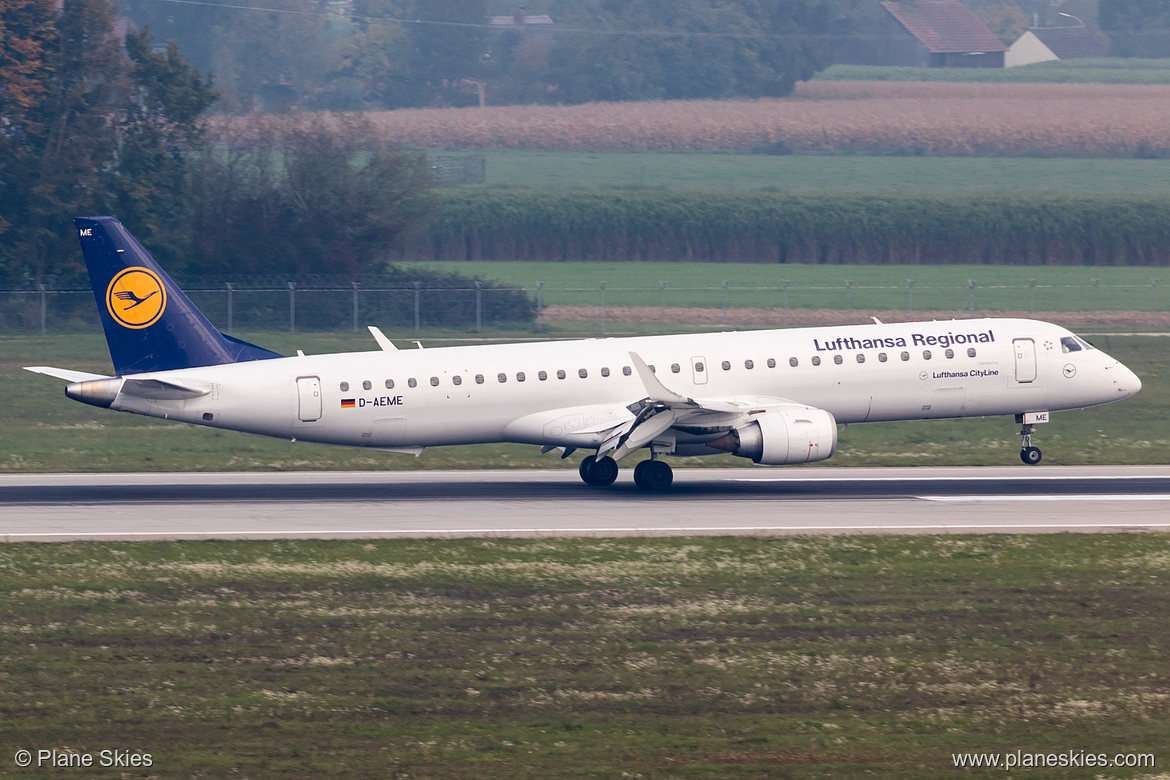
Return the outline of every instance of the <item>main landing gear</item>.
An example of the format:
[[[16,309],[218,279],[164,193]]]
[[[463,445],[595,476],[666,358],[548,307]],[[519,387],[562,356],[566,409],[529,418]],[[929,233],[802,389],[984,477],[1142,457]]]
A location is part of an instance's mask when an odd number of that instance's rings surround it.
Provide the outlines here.
[[[662,461],[651,459],[638,464],[634,470],[634,481],[639,488],[652,492],[662,492],[668,490],[673,482],[673,472],[669,464]],[[579,468],[581,479],[589,486],[608,486],[614,483],[618,475],[619,467],[613,458],[607,456],[599,459],[592,454],[583,459]]]
[[[1035,426],[1030,423],[1024,423],[1019,434],[1022,438],[1022,448],[1020,454],[1021,459],[1024,464],[1031,465],[1038,465],[1043,457],[1040,449],[1032,445],[1031,440]]]

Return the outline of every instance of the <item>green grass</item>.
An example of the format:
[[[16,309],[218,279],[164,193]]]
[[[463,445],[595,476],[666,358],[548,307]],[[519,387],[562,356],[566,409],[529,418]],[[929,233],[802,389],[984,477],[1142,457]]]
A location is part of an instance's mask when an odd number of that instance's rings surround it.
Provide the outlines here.
[[[638,188],[733,191],[762,190],[803,194],[946,195],[999,194],[1094,195],[1170,194],[1170,160],[1092,159],[1044,159],[1020,157],[895,157],[852,155],[783,155],[714,153],[612,152],[551,152],[520,150],[486,150],[461,152],[435,151],[431,154],[477,154],[486,158],[486,187],[579,189]]]
[[[907,279],[914,279],[914,311],[951,313],[967,311],[968,279],[976,282],[976,312],[1030,311],[1030,280],[1036,279],[1035,304],[1037,312],[1093,311],[1093,278],[1100,279],[1095,300],[1099,311],[1165,311],[1170,309],[1170,272],[1156,268],[1059,266],[877,265],[812,265],[733,263],[564,262],[550,263],[477,261],[467,262],[431,262],[420,264],[440,270],[470,272],[523,287],[534,295],[537,281],[543,282],[545,305],[600,305],[600,282],[606,282],[606,304],[612,306],[659,306],[662,299],[659,281],[667,281],[665,304],[672,307],[721,308],[724,304],[722,281],[728,280],[728,307],[781,308],[784,282],[789,281],[788,305],[792,308],[846,310],[846,279],[853,282],[850,294],[852,309],[908,310]],[[1150,280],[1160,277],[1157,289]]]
[[[1086,58],[1073,60],[1048,62],[1003,69],[961,68],[925,68],[911,67],[834,65],[816,75],[815,80],[936,81],[957,82],[1147,84],[1170,84],[1170,59],[1110,58]]]
[[[555,452],[542,456],[536,446],[484,445],[428,449],[420,458],[263,438],[117,413],[73,402],[63,395],[63,382],[22,371],[20,366],[44,364],[111,374],[104,340],[97,334],[64,336],[0,338],[0,380],[8,390],[6,403],[0,407],[0,473],[56,472],[370,470],[514,468],[575,468],[584,451],[565,461]],[[1039,427],[1037,440],[1050,464],[1166,463],[1170,445],[1170,365],[1165,338],[1102,336],[1093,341],[1137,372],[1145,385],[1137,397],[1101,408],[1053,415],[1053,423]],[[1018,428],[1009,417],[967,420],[850,425],[841,433],[838,454],[820,466],[932,465],[1018,465]],[[347,334],[240,333],[246,339],[289,355],[299,347],[310,353],[374,349],[372,339]],[[676,467],[745,466],[748,461],[730,456],[670,459]],[[442,334],[425,334],[431,346],[452,342],[437,340]]]
[[[935,778],[952,774],[952,754],[963,752],[1152,752],[1161,770],[1170,738],[1170,688],[1164,653],[1170,641],[1170,541],[1163,535],[991,536],[328,542],[11,545],[0,546],[0,720],[7,763],[19,748],[140,751],[152,755],[151,771],[88,770],[85,777],[550,778]],[[1027,770],[1028,778],[1150,778],[1148,769]],[[76,770],[12,772],[11,776],[83,776]],[[998,778],[1006,773],[967,771],[962,776]]]

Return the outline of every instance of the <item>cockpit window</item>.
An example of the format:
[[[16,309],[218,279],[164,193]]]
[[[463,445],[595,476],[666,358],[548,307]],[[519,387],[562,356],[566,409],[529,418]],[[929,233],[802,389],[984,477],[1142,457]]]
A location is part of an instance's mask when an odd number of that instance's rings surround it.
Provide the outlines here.
[[[1074,337],[1068,336],[1070,337],[1062,337],[1061,340],[1062,352],[1067,353],[1081,351],[1082,347]]]
[[[1096,348],[1090,343],[1083,339],[1079,337],[1074,337],[1079,344],[1086,350],[1095,350]]]

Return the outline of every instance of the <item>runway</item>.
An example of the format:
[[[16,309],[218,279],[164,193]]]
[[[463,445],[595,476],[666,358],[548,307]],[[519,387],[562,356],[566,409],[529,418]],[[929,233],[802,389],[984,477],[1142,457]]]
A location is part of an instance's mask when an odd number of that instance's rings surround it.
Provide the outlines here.
[[[0,541],[29,541],[329,538],[415,538],[912,533],[1170,532],[1170,467],[1020,467],[883,468],[679,469],[671,493],[650,495],[634,487],[627,469],[611,488],[588,488],[573,471],[473,471],[0,475]]]

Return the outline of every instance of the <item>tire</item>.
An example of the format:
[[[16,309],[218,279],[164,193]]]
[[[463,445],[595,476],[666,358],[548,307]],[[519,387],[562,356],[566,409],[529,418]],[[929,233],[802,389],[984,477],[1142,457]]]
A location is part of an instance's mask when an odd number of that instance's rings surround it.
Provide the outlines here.
[[[619,472],[619,468],[616,462],[612,457],[606,456],[594,462],[592,473],[594,481],[592,484],[599,486],[608,486],[613,484],[617,479]]]
[[[663,492],[669,489],[673,482],[673,472],[670,466],[662,461],[643,461],[635,471],[635,482],[640,488],[652,492]]]
[[[596,457],[591,455],[584,458],[579,465],[579,474],[584,483],[591,486],[597,486],[595,471]]]
[[[1040,449],[1036,447],[1027,447],[1022,449],[1020,454],[1022,462],[1028,465],[1035,465],[1039,464],[1042,458],[1042,454]]]

